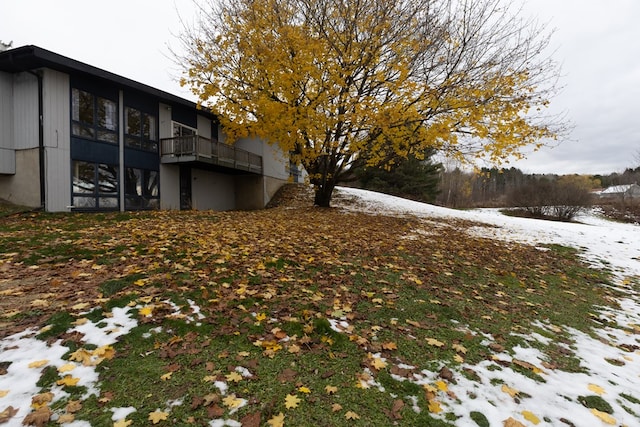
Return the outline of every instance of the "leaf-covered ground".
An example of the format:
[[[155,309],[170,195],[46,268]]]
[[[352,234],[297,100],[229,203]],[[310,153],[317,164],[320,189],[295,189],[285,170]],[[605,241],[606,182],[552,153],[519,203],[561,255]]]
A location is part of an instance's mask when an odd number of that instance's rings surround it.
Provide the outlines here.
[[[99,214],[23,214],[0,218],[0,337],[13,344],[0,347],[0,422],[45,425],[63,422],[97,426],[154,425],[332,426],[349,425],[490,425],[490,420],[499,419],[506,425],[580,425],[569,413],[559,417],[536,406],[535,393],[517,389],[500,371],[512,373],[540,386],[553,382],[549,375],[564,372],[588,376],[590,368],[578,355],[577,335],[600,339],[596,330],[603,325],[600,312],[619,309],[620,291],[606,285],[609,277],[580,263],[576,250],[562,246],[536,247],[484,238],[466,231],[475,224],[458,220],[372,215],[354,210],[310,208],[306,192],[297,187],[282,196],[277,207],[253,212],[154,212]],[[20,339],[32,339],[63,348],[58,362],[44,352],[24,363],[39,376],[30,404],[23,408],[2,404],[13,392],[1,382],[19,364],[2,357],[21,345]],[[637,391],[614,397],[605,395],[608,383],[586,387],[565,398],[592,413],[594,422],[608,422],[616,416],[637,417],[640,399]],[[495,386],[517,410],[500,413],[501,401],[486,406],[461,410],[461,404],[485,399],[474,387]],[[84,368],[91,368],[95,381],[83,379]],[[489,372],[497,373],[490,384],[483,384]],[[628,364],[622,357],[605,363]],[[631,355],[640,347],[622,348]],[[105,342],[89,337],[103,333]]]

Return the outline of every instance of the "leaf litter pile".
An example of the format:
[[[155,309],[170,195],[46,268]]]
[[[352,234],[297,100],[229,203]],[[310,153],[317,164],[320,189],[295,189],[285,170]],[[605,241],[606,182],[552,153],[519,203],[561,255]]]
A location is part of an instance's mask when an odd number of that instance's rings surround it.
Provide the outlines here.
[[[290,187],[275,208],[251,212],[157,212],[72,215],[31,214],[13,215],[0,219],[0,376],[0,425],[135,426],[139,425],[252,426],[429,425],[512,426],[547,425],[640,425],[639,318],[633,317],[636,280],[628,279],[614,286],[611,277],[580,262],[577,250],[555,244],[545,247],[510,243],[467,232],[478,225],[460,219],[368,214],[344,199],[350,210],[306,208],[310,202],[300,187]]]

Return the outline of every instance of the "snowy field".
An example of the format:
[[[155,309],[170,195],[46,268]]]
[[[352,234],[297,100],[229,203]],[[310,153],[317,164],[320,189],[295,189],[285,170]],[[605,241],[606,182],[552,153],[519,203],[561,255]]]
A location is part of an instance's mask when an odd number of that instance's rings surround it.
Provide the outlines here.
[[[486,237],[534,244],[559,244],[580,248],[585,259],[599,268],[606,267],[614,273],[617,286],[629,289],[628,297],[620,302],[621,309],[603,311],[600,315],[609,318],[611,326],[601,330],[599,340],[578,331],[569,330],[575,341],[573,348],[589,373],[570,373],[544,368],[544,356],[533,347],[515,349],[515,354],[502,353],[495,356],[506,362],[517,360],[535,366],[546,382],[537,382],[508,368],[496,370],[493,361],[457,367],[458,374],[464,368],[474,369],[481,381],[467,381],[463,375],[456,375],[457,383],[448,385],[447,393],[439,389],[442,406],[441,418],[450,412],[459,417],[457,426],[478,426],[471,418],[471,412],[479,412],[485,415],[491,426],[609,426],[640,426],[640,297],[629,284],[640,275],[640,226],[610,222],[593,215],[585,215],[579,218],[580,223],[563,223],[508,217],[495,210],[457,211],[356,189],[339,188],[334,206],[388,215],[412,215],[424,219],[426,231],[431,225],[429,218],[454,218],[475,221],[482,225],[470,228],[470,232]],[[31,412],[32,397],[40,392],[36,384],[43,366],[54,366],[61,372],[68,372],[81,379],[79,384],[87,387],[87,394],[98,393],[97,375],[91,361],[101,356],[97,353],[87,356],[89,363],[61,359],[68,349],[56,343],[49,345],[34,338],[37,331],[27,331],[0,341],[0,362],[12,362],[6,375],[0,375],[0,423],[3,411],[11,406],[15,416],[1,426],[20,426],[25,416]],[[75,328],[86,335],[86,340],[106,352],[119,335],[125,334],[138,323],[130,315],[128,308],[114,310],[112,318],[98,326],[88,322]],[[599,394],[614,408],[611,415],[587,408],[578,402],[578,396]],[[438,381],[438,372],[423,371],[410,380],[427,386]],[[121,420],[135,408],[115,408],[113,421]],[[53,387],[53,401],[63,398],[65,394],[62,385]],[[566,327],[538,322],[537,327],[553,330]],[[83,420],[64,424],[73,427],[85,427],[91,425]],[[241,425],[236,422],[213,421],[211,425]],[[534,334],[526,339],[544,341],[544,336]],[[340,203],[343,198],[351,199],[349,203]],[[488,343],[492,342],[492,336],[485,336]],[[606,360],[620,361],[613,364]]]

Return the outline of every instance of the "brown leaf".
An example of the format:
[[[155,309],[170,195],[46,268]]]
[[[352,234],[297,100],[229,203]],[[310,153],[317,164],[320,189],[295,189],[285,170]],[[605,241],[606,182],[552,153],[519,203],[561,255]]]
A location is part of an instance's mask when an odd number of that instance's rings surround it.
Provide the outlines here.
[[[261,423],[261,413],[259,412],[254,412],[256,413],[249,414],[245,416],[240,420],[242,427],[260,427]]]
[[[48,406],[44,406],[29,414],[25,417],[22,423],[24,425],[35,425],[38,427],[44,427],[49,421],[53,413]]]
[[[0,424],[6,423],[7,422],[18,413],[18,409],[13,408],[12,406],[9,406],[3,410],[0,414]]]
[[[286,368],[278,375],[277,379],[281,382],[283,383],[290,382],[294,381],[298,374],[297,372],[289,368]]]
[[[224,413],[225,412],[224,408],[223,408],[216,404],[215,404],[208,407],[207,408],[207,413],[209,418],[217,418],[221,417]]]
[[[503,421],[503,427],[526,427],[525,425],[514,419],[510,417],[506,420]]]
[[[65,408],[67,413],[74,413],[79,411],[82,407],[81,401],[69,401]]]
[[[453,372],[445,366],[443,366],[440,371],[439,373],[439,377],[444,379],[448,381],[452,381],[453,379]]]

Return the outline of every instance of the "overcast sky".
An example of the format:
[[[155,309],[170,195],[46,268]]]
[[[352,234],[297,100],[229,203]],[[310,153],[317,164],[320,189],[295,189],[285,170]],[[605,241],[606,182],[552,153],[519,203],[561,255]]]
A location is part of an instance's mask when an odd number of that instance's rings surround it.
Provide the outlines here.
[[[622,172],[625,168],[640,166],[640,24],[640,0],[526,0],[525,11],[556,30],[550,43],[554,59],[562,64],[562,93],[552,100],[550,112],[564,113],[574,126],[569,138],[553,149],[546,148],[510,165],[531,173],[571,173],[604,174]],[[1,0],[0,5],[0,41],[13,41],[13,47],[32,44],[186,98],[193,99],[187,90],[178,86],[179,71],[172,61],[168,46],[177,47],[176,37],[182,29],[179,16],[190,22],[195,12],[191,0]]]

